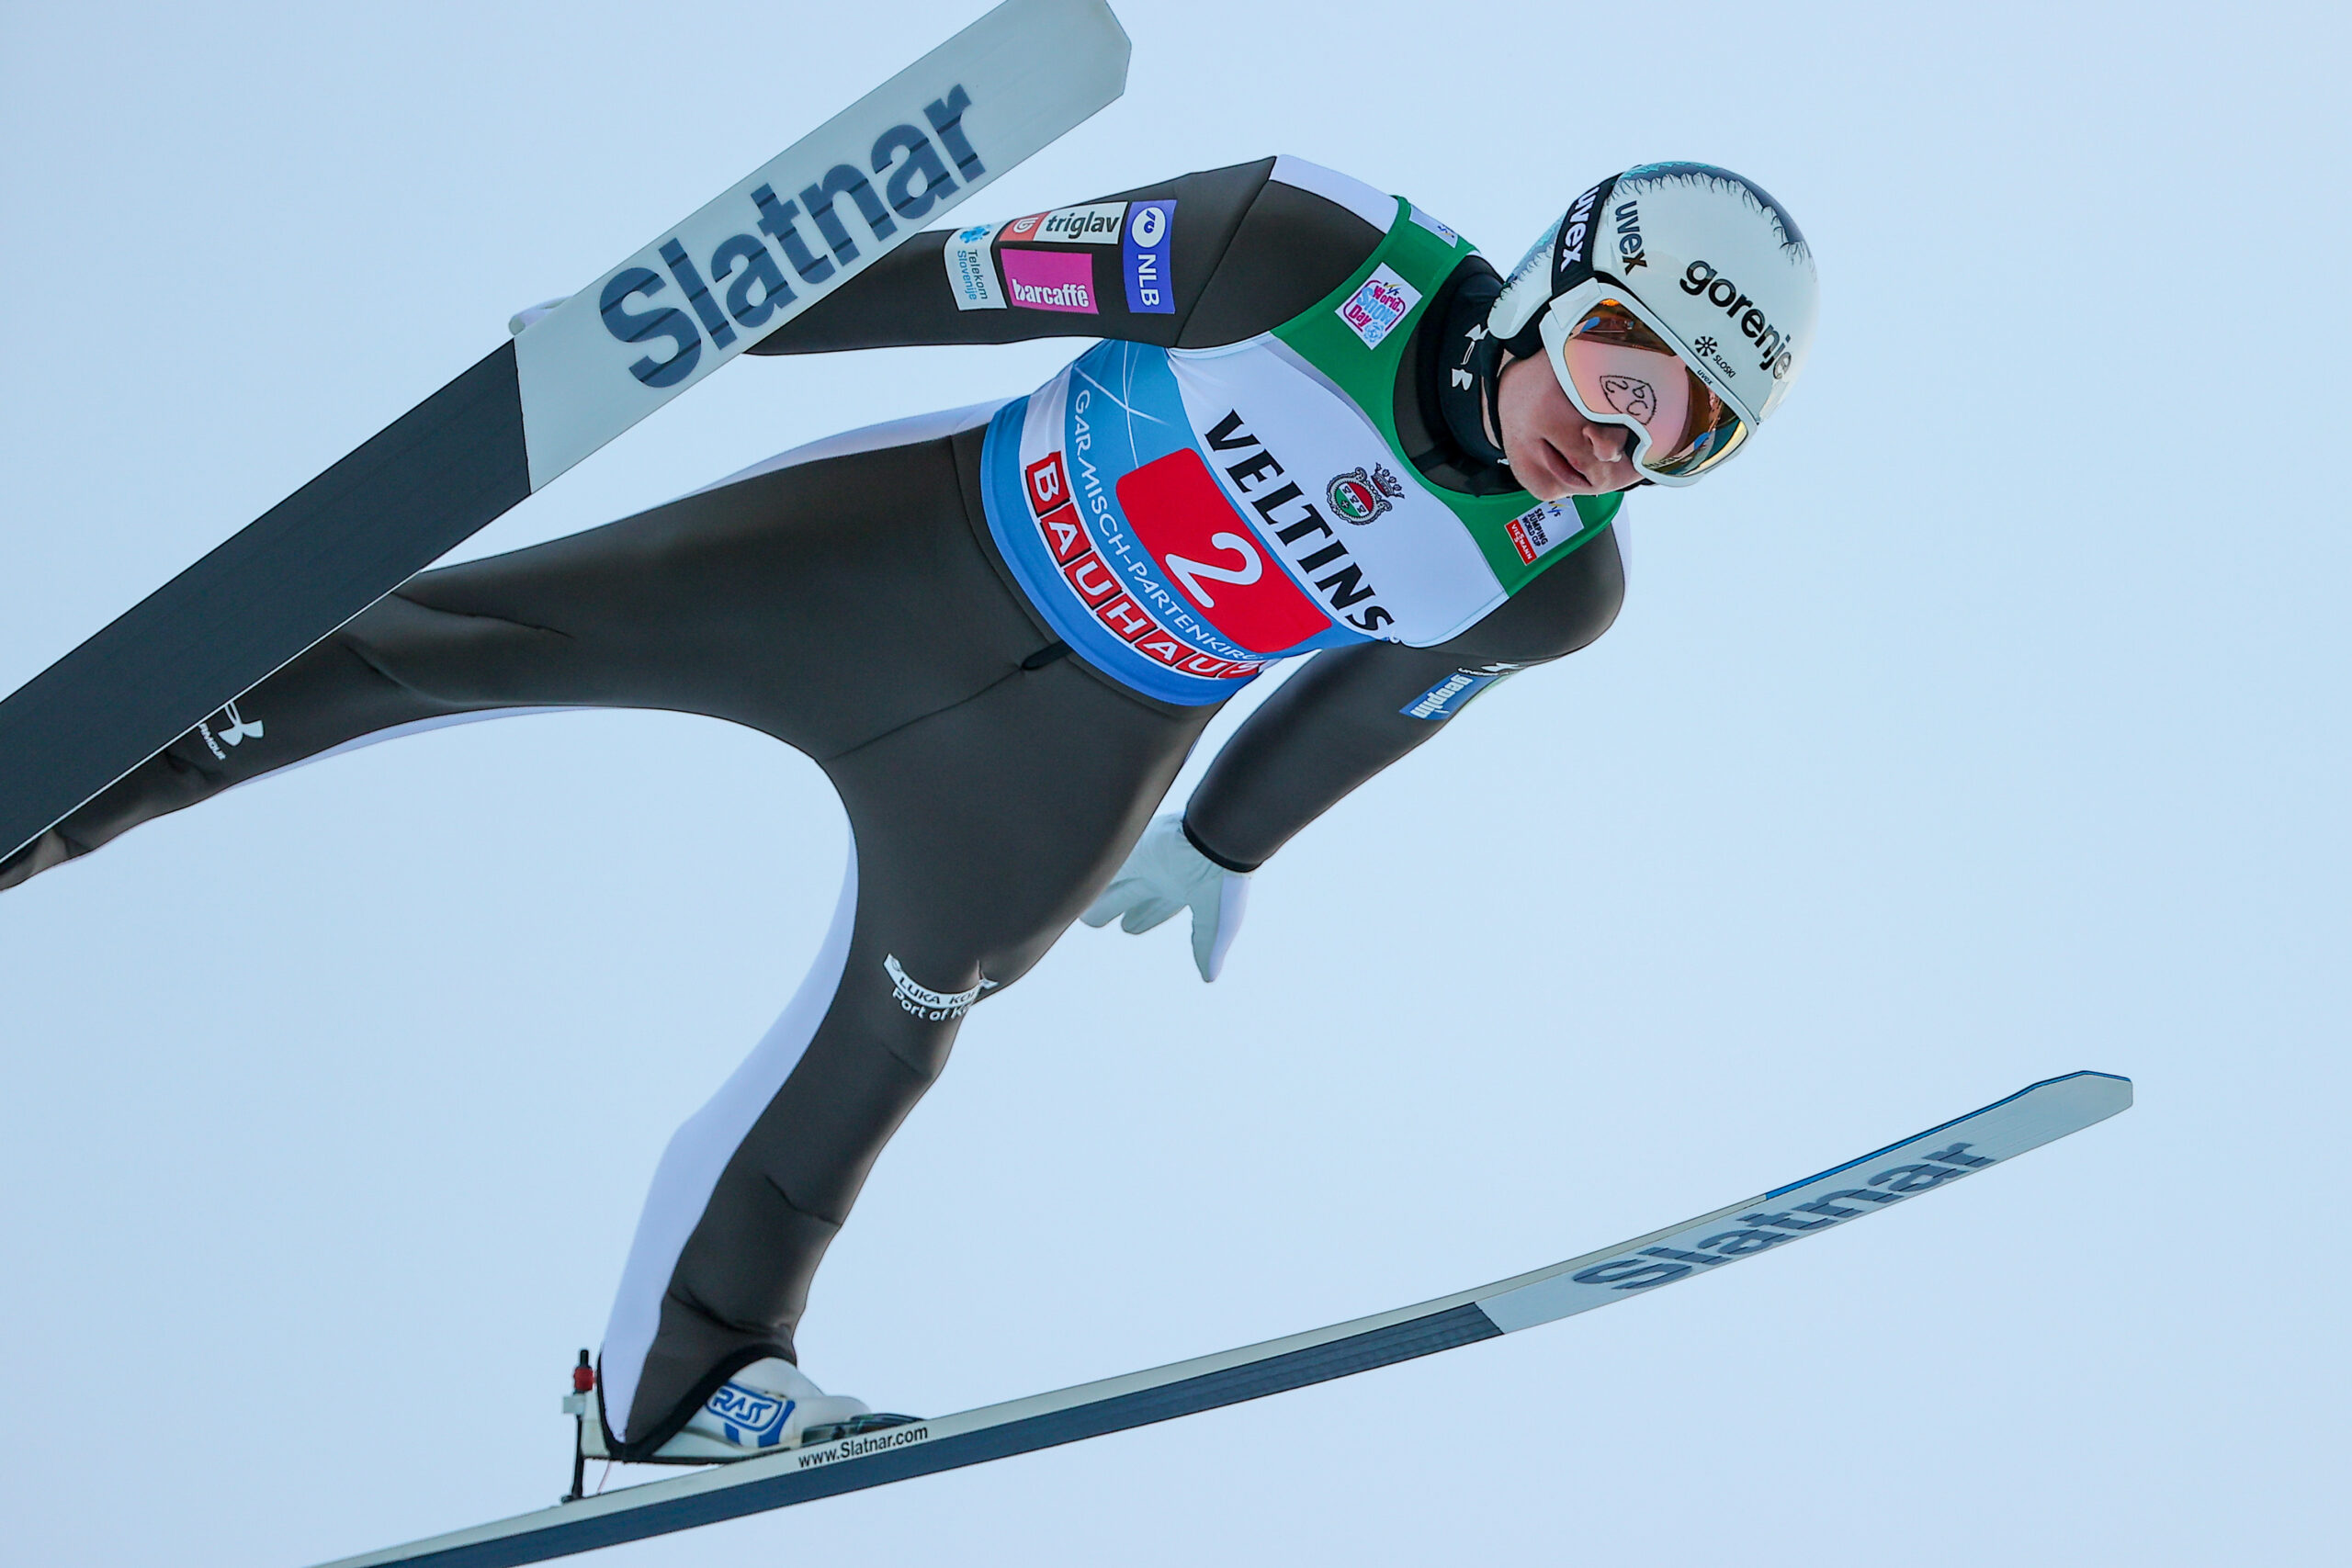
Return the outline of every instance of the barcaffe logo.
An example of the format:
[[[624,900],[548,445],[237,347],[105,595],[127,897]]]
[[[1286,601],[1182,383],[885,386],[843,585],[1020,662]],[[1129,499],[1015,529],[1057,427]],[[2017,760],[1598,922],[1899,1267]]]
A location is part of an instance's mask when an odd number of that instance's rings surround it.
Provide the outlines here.
[[[1703,297],[1735,321],[1742,335],[1755,344],[1758,355],[1757,368],[1769,370],[1775,380],[1785,378],[1793,363],[1793,344],[1781,330],[1771,324],[1755,300],[1704,259],[1691,262],[1679,282],[1685,294]],[[1713,339],[1705,339],[1703,352],[1715,353]],[[1716,353],[1718,366],[1732,373],[1729,365]]]

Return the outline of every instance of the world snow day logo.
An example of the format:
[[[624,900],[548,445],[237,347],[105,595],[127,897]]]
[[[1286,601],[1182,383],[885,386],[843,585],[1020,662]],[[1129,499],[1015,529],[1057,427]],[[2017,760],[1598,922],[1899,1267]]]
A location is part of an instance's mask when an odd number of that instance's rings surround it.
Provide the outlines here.
[[[736,344],[739,329],[754,333],[797,296],[777,255],[804,286],[820,288],[862,254],[849,223],[854,220],[876,243],[891,239],[901,221],[914,224],[959,188],[949,164],[968,182],[987,173],[962,124],[973,100],[960,83],[922,108],[928,132],[909,119],[888,127],[871,144],[868,170],[840,162],[789,196],[765,182],[750,190],[742,231],[728,235],[698,258],[675,231],[654,247],[668,276],[641,265],[622,268],[605,283],[598,298],[602,321],[614,340],[648,351],[627,366],[629,374],[649,388],[667,390],[693,375],[707,344],[722,352]],[[685,308],[664,301],[673,285]]]
[[[1368,348],[1377,348],[1402,320],[1419,303],[1422,295],[1384,263],[1351,298],[1337,308],[1337,313]]]

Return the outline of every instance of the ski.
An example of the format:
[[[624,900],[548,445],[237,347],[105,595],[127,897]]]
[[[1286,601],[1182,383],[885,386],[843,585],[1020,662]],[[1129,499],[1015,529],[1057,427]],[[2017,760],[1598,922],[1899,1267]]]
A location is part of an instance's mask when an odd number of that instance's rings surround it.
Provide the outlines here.
[[[1661,1231],[1476,1289],[1302,1334],[1088,1384],[661,1480],[321,1566],[324,1568],[501,1568],[548,1560],[1080,1440],[1320,1382],[1548,1323],[1700,1275],[1908,1201],[2120,1112],[2132,1103],[2128,1078],[2086,1070],[2034,1084],[1999,1101],[1855,1159]]]
[[[0,702],[0,861],[31,842],[97,794],[570,468],[871,265],[881,254],[1121,96],[1130,43],[1104,0],[1008,0],[605,273]]]

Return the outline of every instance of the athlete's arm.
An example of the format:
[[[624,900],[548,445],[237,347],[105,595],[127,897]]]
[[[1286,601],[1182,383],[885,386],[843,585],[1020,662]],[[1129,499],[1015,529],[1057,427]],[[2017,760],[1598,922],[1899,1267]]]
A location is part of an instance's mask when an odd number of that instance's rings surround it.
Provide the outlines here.
[[[1408,712],[1454,677],[1551,661],[1589,644],[1610,626],[1622,603],[1624,579],[1614,534],[1610,530],[1554,566],[1459,637],[1427,649],[1375,642],[1317,653],[1257,709],[1225,745],[1184,810],[1184,833],[1205,856],[1229,870],[1249,873],[1346,794],[1445,728],[1451,717],[1418,718]]]
[[[1307,309],[1346,279],[1379,244],[1384,231],[1348,207],[1280,175],[1301,168],[1292,161],[1271,158],[1176,178],[1100,198],[1101,203],[1175,200],[1170,240],[1173,312],[1131,311],[1122,273],[1124,246],[995,241],[989,248],[1001,287],[1006,279],[1005,251],[1044,251],[1063,262],[1054,277],[1067,275],[1071,257],[1091,267],[1090,310],[1033,308],[959,309],[944,255],[948,229],[916,235],[832,294],[750,348],[756,355],[800,354],[890,346],[1007,343],[1044,337],[1113,338],[1170,347],[1203,347],[1243,341]]]

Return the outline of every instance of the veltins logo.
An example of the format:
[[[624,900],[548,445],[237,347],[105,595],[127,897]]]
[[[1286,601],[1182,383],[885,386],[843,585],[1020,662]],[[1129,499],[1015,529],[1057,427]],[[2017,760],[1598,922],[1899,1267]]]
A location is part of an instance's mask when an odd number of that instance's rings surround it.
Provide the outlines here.
[[[1361,467],[1334,477],[1327,486],[1327,498],[1333,510],[1347,523],[1365,525],[1392,507],[1393,500],[1404,496],[1404,483],[1383,466],[1376,464],[1368,470]]]
[[[1759,356],[1756,368],[1769,370],[1776,380],[1786,377],[1793,361],[1793,345],[1779,329],[1771,324],[1754,300],[1705,259],[1691,262],[1679,282],[1684,293],[1696,297],[1703,295],[1709,303],[1721,309],[1736,322],[1742,335],[1755,343]],[[1695,344],[1702,352],[1716,355],[1719,366],[1728,373],[1735,373],[1722,359],[1712,337]]]

